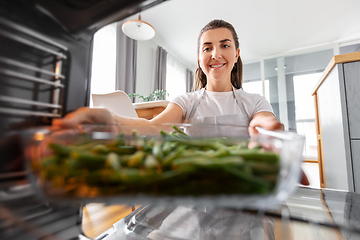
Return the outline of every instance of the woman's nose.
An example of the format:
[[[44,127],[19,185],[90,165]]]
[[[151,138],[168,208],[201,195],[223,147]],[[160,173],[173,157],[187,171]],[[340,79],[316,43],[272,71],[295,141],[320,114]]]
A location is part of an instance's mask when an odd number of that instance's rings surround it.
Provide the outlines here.
[[[212,52],[212,57],[211,55],[212,59],[220,59],[221,57],[221,53],[218,49],[214,48]]]

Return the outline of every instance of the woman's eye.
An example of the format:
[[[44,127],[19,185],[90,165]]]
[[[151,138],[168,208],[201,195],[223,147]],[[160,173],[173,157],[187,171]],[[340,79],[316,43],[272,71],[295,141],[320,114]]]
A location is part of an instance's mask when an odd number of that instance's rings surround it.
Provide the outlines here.
[[[205,52],[210,51],[212,49],[209,47],[207,47],[202,50]]]
[[[226,48],[231,47],[229,45],[225,44],[224,43],[223,47]]]

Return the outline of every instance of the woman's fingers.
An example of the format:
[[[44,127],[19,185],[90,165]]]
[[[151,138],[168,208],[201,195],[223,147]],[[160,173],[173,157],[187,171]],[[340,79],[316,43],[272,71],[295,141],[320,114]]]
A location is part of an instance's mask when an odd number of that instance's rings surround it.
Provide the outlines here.
[[[115,120],[113,114],[109,111],[107,109],[82,107],[75,111],[66,115],[64,118],[58,119],[54,119],[52,123],[53,128],[73,128],[79,125],[80,124],[87,124],[98,123],[111,124],[115,123]]]
[[[249,125],[249,132],[250,136],[254,136],[258,134],[258,132],[255,127],[260,127],[269,130],[273,131],[280,130],[284,130],[284,128],[283,124],[279,122],[280,121],[273,116],[267,115],[257,115],[259,116],[254,115],[257,116],[253,118]]]

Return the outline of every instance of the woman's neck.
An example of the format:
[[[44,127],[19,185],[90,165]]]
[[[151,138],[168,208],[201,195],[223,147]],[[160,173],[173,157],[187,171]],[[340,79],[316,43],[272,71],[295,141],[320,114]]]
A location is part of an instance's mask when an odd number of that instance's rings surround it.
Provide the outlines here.
[[[208,82],[206,86],[206,90],[208,91],[219,92],[227,92],[232,91],[232,85],[231,83],[227,84],[219,83],[210,83]]]

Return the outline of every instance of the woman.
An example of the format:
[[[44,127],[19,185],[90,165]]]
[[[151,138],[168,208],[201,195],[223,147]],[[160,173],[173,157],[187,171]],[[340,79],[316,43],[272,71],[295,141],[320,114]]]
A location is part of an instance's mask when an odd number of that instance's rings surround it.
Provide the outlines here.
[[[183,122],[198,123],[231,124],[249,126],[249,134],[254,135],[258,132],[254,127],[258,126],[270,130],[282,130],[283,126],[274,116],[271,106],[261,95],[245,93],[241,88],[242,84],[242,63],[241,61],[238,37],[235,30],[231,24],[221,20],[213,20],[206,25],[201,31],[198,41],[198,68],[196,71],[195,88],[195,92],[185,94],[172,100],[164,111],[152,120],[148,120],[140,118],[136,119],[118,116],[105,109],[92,109],[85,107],[78,110],[66,116],[62,119],[55,119],[52,124],[57,127],[73,127],[81,123],[135,124],[185,123]]]
[[[182,95],[172,100],[164,111],[152,120],[137,118],[130,118],[118,116],[105,109],[92,109],[85,107],[67,115],[64,119],[55,119],[52,125],[60,127],[73,127],[81,123],[134,124],[190,123],[229,124],[243,126],[249,126],[249,135],[257,134],[256,126],[271,130],[283,130],[283,125],[277,120],[269,103],[261,95],[245,93],[242,89],[242,65],[239,46],[238,37],[232,25],[222,20],[213,20],[202,29],[198,41],[198,65],[193,92]],[[234,211],[223,209],[216,209],[210,210],[194,208],[190,206],[177,206],[162,219],[162,227],[157,230],[149,231],[148,237],[152,239],[164,239],[172,235],[180,235],[184,238],[209,239],[215,239],[215,237],[230,239],[252,239],[251,236],[255,234],[254,236],[265,235],[261,238],[274,239],[274,221],[270,218],[264,217],[259,219],[250,214],[239,214]],[[306,175],[301,183],[307,184]],[[170,233],[165,229],[171,229]],[[162,217],[162,213],[158,215]]]

